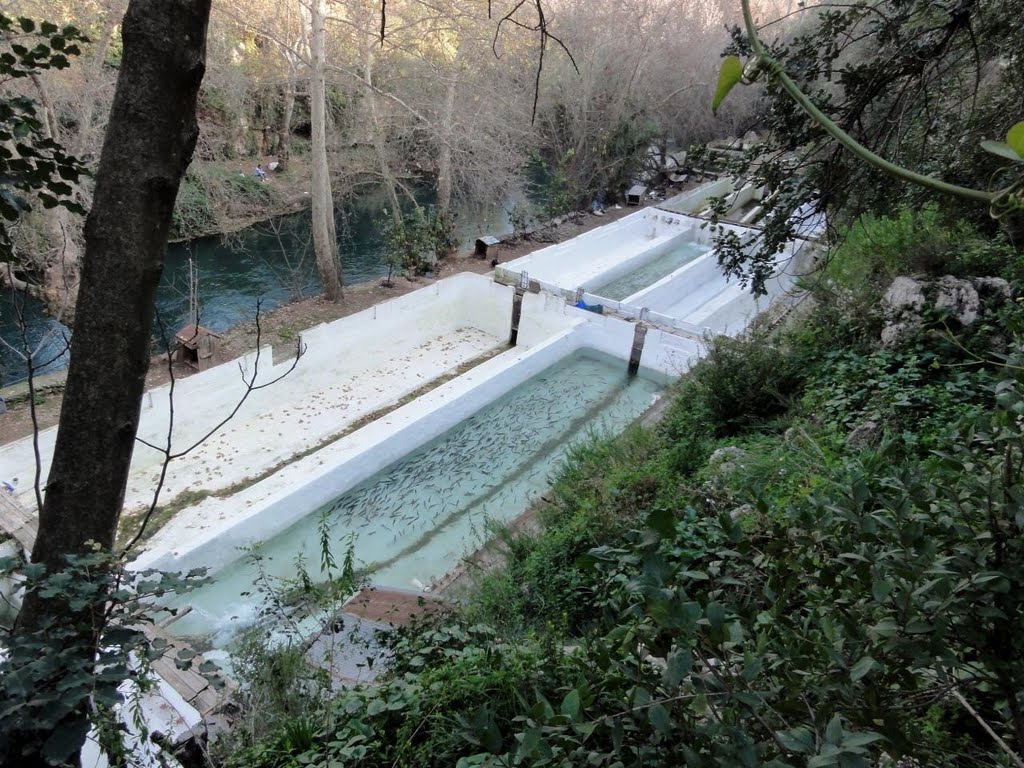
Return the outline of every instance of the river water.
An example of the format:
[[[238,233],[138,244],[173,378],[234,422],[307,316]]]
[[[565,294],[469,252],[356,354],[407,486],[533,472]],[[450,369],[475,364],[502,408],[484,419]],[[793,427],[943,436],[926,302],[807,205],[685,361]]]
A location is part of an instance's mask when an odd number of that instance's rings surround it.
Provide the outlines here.
[[[169,336],[189,321],[189,260],[195,265],[201,325],[219,332],[255,317],[257,299],[265,312],[293,299],[316,295],[322,290],[312,254],[309,210],[260,223],[234,234],[169,245],[157,298],[156,344],[161,345],[161,324]],[[336,220],[344,282],[350,285],[376,280],[388,272],[383,263],[384,246],[381,235],[381,212],[386,203],[382,194],[370,194],[337,208]],[[51,373],[67,366],[66,341],[68,329],[44,313],[41,303],[30,297],[0,290],[0,338],[19,350],[23,349],[20,317],[24,318],[26,333],[37,362],[37,373]],[[463,250],[481,233],[502,234],[511,230],[506,206],[467,203],[456,208],[456,226]],[[19,353],[0,343],[0,382],[4,385],[24,380],[28,370]]]

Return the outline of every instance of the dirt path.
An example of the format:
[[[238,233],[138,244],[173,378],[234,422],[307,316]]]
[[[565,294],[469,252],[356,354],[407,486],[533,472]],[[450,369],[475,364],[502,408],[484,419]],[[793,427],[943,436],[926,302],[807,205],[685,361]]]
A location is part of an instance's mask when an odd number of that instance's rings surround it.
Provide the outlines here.
[[[395,278],[391,287],[385,287],[376,282],[346,287],[341,301],[333,303],[318,297],[292,302],[267,313],[260,318],[260,337],[263,342],[273,345],[280,354],[287,352],[288,346],[302,330],[349,315],[431,284],[436,280],[460,272],[488,273],[492,268],[490,262],[474,258],[469,254],[460,254],[441,263],[433,279],[422,277],[411,280],[401,277]],[[533,239],[501,244],[490,249],[489,257],[504,263],[555,242],[561,242],[635,212],[637,207],[607,210],[604,216],[582,215],[545,229]],[[0,445],[28,436],[33,428],[31,413],[24,385],[16,385],[0,390],[7,401],[8,411],[0,416]],[[41,378],[36,395],[36,417],[40,430],[57,424],[62,402],[64,376],[63,372]],[[223,334],[219,359],[230,360],[256,348],[257,340],[256,322],[250,321],[235,327]],[[153,358],[146,384],[147,389],[165,384],[172,374],[163,355]],[[173,376],[182,378],[192,374],[194,370],[182,364],[174,364]]]

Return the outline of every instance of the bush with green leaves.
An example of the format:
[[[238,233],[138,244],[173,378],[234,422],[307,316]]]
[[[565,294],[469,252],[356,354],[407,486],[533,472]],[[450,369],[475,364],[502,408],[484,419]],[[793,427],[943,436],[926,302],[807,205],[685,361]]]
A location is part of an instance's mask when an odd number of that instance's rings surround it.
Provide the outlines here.
[[[437,259],[443,259],[452,254],[459,244],[455,224],[455,216],[450,209],[431,206],[427,216],[427,223],[428,237],[433,251]]]
[[[59,767],[75,760],[85,740],[90,723],[99,733],[101,749],[110,757],[112,764],[125,758],[124,732],[116,709],[128,703],[121,684],[130,680],[143,692],[156,685],[148,674],[148,663],[167,653],[166,641],[148,641],[143,627],[156,621],[152,601],[189,591],[204,582],[202,570],[182,575],[153,571],[129,572],[120,558],[103,551],[85,555],[68,555],[66,568],[48,574],[44,566],[22,562],[20,558],[0,558],[0,577],[22,580],[25,588],[63,601],[70,616],[52,617],[41,630],[31,633],[17,632],[5,637],[0,645],[0,764],[16,765],[28,756],[41,754],[48,763]],[[89,719],[77,720],[79,728],[56,727],[71,713],[86,712]],[[81,625],[99,628],[99,642],[82,642]],[[180,651],[176,661],[182,669],[190,667],[192,656]],[[197,671],[213,676],[217,669],[209,664]]]
[[[279,193],[272,183],[264,182],[254,176],[230,170],[209,167],[200,169],[190,168],[182,179],[172,218],[171,238],[186,239],[210,233],[218,228],[222,219],[243,218],[264,214],[276,204],[279,198]]]
[[[892,216],[864,215],[850,225],[844,239],[829,257],[825,276],[846,290],[877,299],[898,275],[1000,276],[1012,281],[1024,277],[1024,257],[1001,236],[995,238],[981,233],[965,220],[950,221],[937,205],[929,205],[917,210],[902,209]]]
[[[67,154],[63,146],[50,135],[37,111],[37,103],[26,96],[4,96],[0,101],[0,143],[4,148],[0,155],[0,262],[10,262],[12,246],[6,223],[17,221],[21,215],[31,210],[33,201],[38,200],[46,209],[61,206],[75,213],[84,214],[84,209],[74,196],[74,186],[86,172],[79,159]],[[26,78],[48,69],[63,69],[70,66],[69,58],[80,53],[79,44],[89,41],[75,26],[59,26],[47,21],[37,23],[33,19],[0,14],[0,30],[3,40],[0,52],[0,78],[4,81]]]
[[[431,251],[435,246],[432,236],[431,225],[426,213],[420,206],[416,206],[410,213],[399,212],[397,219],[389,213],[388,208],[382,211],[381,227],[382,235],[385,245],[384,263],[389,268],[385,284],[390,285],[393,274],[397,271],[412,275],[426,268],[424,254]]]

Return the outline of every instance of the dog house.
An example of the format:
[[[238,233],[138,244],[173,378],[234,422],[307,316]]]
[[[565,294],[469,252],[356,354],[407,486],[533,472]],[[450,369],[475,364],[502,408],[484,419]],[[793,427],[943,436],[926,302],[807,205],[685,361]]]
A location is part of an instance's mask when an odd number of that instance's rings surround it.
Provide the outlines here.
[[[216,364],[216,359],[220,344],[221,336],[206,328],[192,324],[188,324],[175,335],[176,346],[173,356],[175,361],[183,362],[200,371],[204,371]]]
[[[647,191],[646,186],[638,184],[629,188],[626,193],[626,205],[639,206],[644,195]]]
[[[500,240],[496,237],[492,235],[484,235],[476,239],[475,244],[474,257],[484,259],[488,256],[488,248],[499,244]]]

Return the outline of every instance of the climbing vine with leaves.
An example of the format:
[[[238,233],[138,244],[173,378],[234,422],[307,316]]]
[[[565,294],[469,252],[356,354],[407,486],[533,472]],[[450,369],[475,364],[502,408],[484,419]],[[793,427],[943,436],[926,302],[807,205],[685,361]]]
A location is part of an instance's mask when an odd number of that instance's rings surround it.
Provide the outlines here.
[[[33,199],[48,208],[62,206],[81,215],[86,211],[72,198],[73,185],[79,182],[85,171],[80,161],[71,155],[45,130],[35,101],[22,94],[0,98],[0,233],[0,261],[9,262],[12,258],[9,224],[31,209]],[[59,26],[50,22],[37,23],[33,19],[0,15],[0,82],[28,78],[43,70],[68,68],[71,57],[80,54],[79,44],[87,42],[87,38],[73,26]]]
[[[900,200],[915,206],[930,198],[974,202],[1016,240],[1024,224],[1024,124],[1005,125],[1005,116],[1020,108],[1020,84],[1012,74],[1020,69],[1022,40],[1019,25],[1007,23],[1005,6],[988,2],[861,2],[815,10],[816,17],[785,41],[764,44],[747,0],[742,0],[744,27],[733,30],[733,45],[723,61],[712,107],[716,110],[735,85],[763,80],[770,107],[765,117],[770,139],[747,153],[729,169],[771,192],[764,205],[763,234],[755,243],[735,237],[722,237],[720,260],[727,273],[750,281],[756,293],[775,268],[776,255],[798,229],[797,210],[824,207],[852,215],[868,210],[889,210]],[[991,60],[1000,60],[996,85],[982,83]],[[996,130],[1006,134],[1006,141],[979,141]],[[903,157],[901,165],[884,158],[886,152]],[[723,201],[716,209],[716,219],[725,214]]]

